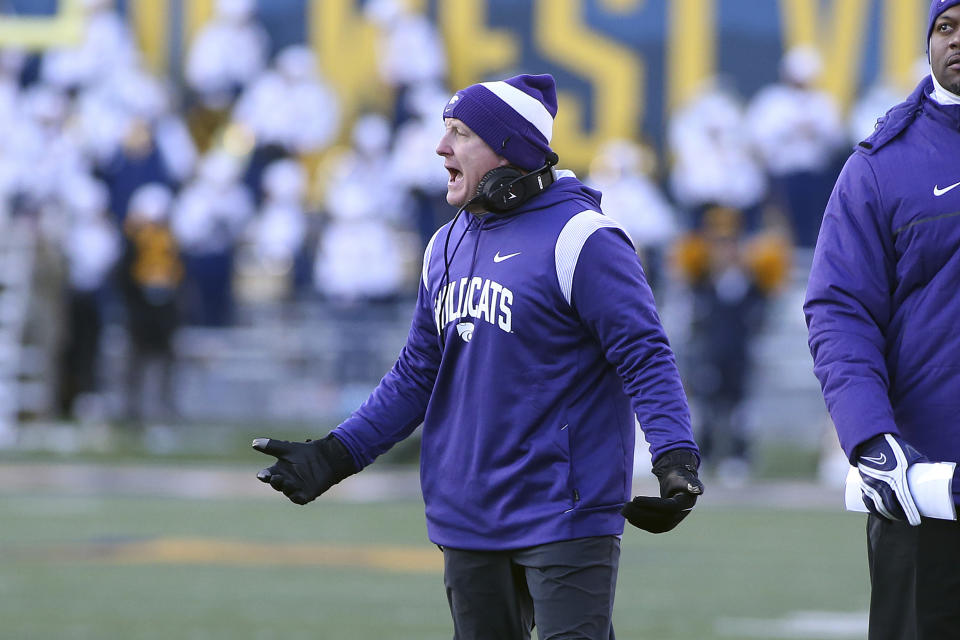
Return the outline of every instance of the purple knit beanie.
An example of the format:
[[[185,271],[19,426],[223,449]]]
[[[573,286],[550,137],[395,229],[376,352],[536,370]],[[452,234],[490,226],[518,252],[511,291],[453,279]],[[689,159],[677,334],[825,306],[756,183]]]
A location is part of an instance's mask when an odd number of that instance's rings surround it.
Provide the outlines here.
[[[552,137],[553,122],[557,112],[556,88],[554,78],[548,74],[536,75],[519,75],[503,81],[487,82],[472,85],[456,93],[444,107],[443,118],[458,118],[478,135],[497,153],[519,168],[532,170],[544,165],[546,156],[553,152],[549,145]]]
[[[956,5],[960,4],[960,0],[932,0],[929,12],[927,34],[927,45],[929,48],[929,42],[935,22],[938,16],[946,10]]]

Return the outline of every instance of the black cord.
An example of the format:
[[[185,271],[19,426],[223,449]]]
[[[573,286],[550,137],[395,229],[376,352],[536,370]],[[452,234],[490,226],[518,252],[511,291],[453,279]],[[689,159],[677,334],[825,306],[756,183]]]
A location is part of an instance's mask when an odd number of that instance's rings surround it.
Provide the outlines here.
[[[456,244],[452,254],[448,256],[449,245],[454,226],[467,207],[479,201],[482,197],[478,195],[470,199],[458,210],[450,224],[444,244],[444,274],[440,284],[441,299],[439,301],[441,308],[438,317],[438,328],[441,351],[445,348],[444,326],[446,322],[446,317],[447,298],[450,292],[443,289],[450,284],[450,277],[449,268],[474,219],[468,220],[467,224]]]

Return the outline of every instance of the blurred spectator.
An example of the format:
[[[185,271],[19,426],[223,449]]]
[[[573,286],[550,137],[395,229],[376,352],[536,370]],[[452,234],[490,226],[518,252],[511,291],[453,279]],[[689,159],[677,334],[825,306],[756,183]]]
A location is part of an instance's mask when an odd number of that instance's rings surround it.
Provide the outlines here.
[[[112,75],[109,82],[114,86],[113,93],[117,96],[129,119],[147,121],[150,126],[160,155],[173,180],[179,185],[193,174],[197,159],[197,150],[182,116],[174,108],[172,91],[162,82],[148,72],[136,67],[128,67],[121,72]]]
[[[787,242],[775,236],[762,234],[749,239],[743,234],[743,213],[733,209],[716,207],[705,212],[701,231],[694,232],[678,243],[675,257],[676,265],[689,287],[692,298],[690,342],[687,346],[687,361],[683,369],[692,404],[697,410],[698,440],[704,464],[712,467],[722,480],[737,481],[745,479],[751,469],[752,449],[742,409],[752,368],[751,347],[762,326],[767,300],[785,280],[790,259]]]
[[[247,226],[237,270],[241,280],[253,283],[257,293],[250,296],[262,301],[276,301],[285,300],[296,294],[300,286],[312,279],[312,269],[307,269],[306,264],[310,262],[305,255],[308,222],[305,205],[307,178],[304,168],[295,159],[278,160],[268,166],[264,173],[264,203]]]
[[[436,114],[441,114],[450,94],[442,85],[422,84],[408,94],[407,101],[410,108],[410,117],[397,128],[390,158],[389,174],[393,176],[399,188],[410,196],[410,205],[413,209],[413,221],[424,249],[437,229],[448,219],[450,214],[446,196],[448,176],[442,165],[436,163],[436,147],[438,136],[442,129],[442,122],[438,122]]]
[[[158,399],[161,412],[168,418],[174,414],[172,379],[174,362],[172,339],[180,323],[178,298],[184,270],[176,240],[169,226],[169,213],[173,196],[169,188],[160,183],[150,183],[140,187],[133,193],[124,225],[126,244],[122,274],[130,340],[130,350],[127,374],[127,417],[138,424],[145,415],[144,399]],[[155,393],[144,394],[146,375],[154,366],[158,371],[159,387]]]
[[[236,245],[254,212],[254,205],[249,192],[241,181],[241,162],[225,151],[216,150],[210,152],[201,160],[196,178],[181,191],[173,207],[172,227],[185,260],[187,280],[185,284],[186,319],[189,324],[205,326],[227,326],[233,321],[234,303],[232,280]]]
[[[417,107],[411,103],[411,93],[421,86],[443,85],[446,79],[447,67],[446,49],[440,32],[432,21],[422,13],[410,7],[406,0],[372,0],[366,4],[365,14],[380,30],[377,55],[381,79],[393,90],[394,98],[393,125],[397,127],[406,121],[408,117],[417,117]]]
[[[95,167],[102,170],[108,166],[122,151],[124,139],[132,123],[132,116],[112,90],[117,86],[113,83],[99,82],[78,93],[75,99],[73,125],[72,129],[85,155]]]
[[[117,70],[78,94],[72,131],[93,163],[105,171],[110,171],[109,164],[122,154],[123,142],[133,129],[144,127],[149,129],[160,161],[171,183],[180,184],[193,174],[197,158],[197,150],[183,118],[174,107],[172,91],[165,83],[146,71],[136,66],[128,66]]]
[[[744,117],[744,107],[739,97],[718,78],[713,78],[702,86],[698,93],[678,110],[667,126],[669,151],[673,159],[670,175],[670,186],[676,202],[690,214],[689,227],[698,228],[704,211],[713,206],[725,206],[743,211],[746,217],[745,224],[748,230],[756,230],[761,224],[761,210],[767,187],[763,167],[750,149]]]
[[[125,66],[137,64],[139,56],[131,31],[126,21],[117,13],[115,0],[81,0],[85,20],[83,40],[78,46],[52,49],[44,55],[41,64],[40,80],[62,89],[73,92],[89,85]]]
[[[175,188],[176,182],[170,167],[157,145],[154,129],[149,121],[138,116],[128,120],[121,146],[114,154],[110,161],[97,171],[110,189],[110,208],[121,225],[130,208],[129,204],[133,193],[143,185],[154,183],[162,184],[170,188]]]
[[[750,103],[747,116],[751,138],[773,182],[773,197],[789,219],[795,245],[808,249],[814,247],[823,212],[836,175],[840,152],[846,148],[847,140],[838,106],[832,96],[814,86],[822,71],[822,61],[818,52],[810,47],[799,47],[787,52],[781,62],[781,82],[762,89]]]
[[[268,164],[284,157],[299,157],[321,153],[333,142],[338,133],[340,124],[340,106],[338,96],[327,84],[318,71],[313,51],[305,45],[290,45],[277,54],[273,67],[260,74],[238,99],[233,114],[234,120],[254,136],[254,148],[244,179],[259,204],[261,200],[262,172]]]
[[[71,180],[62,191],[66,197],[67,225],[61,239],[67,274],[67,326],[62,353],[58,404],[62,415],[82,417],[84,412],[79,406],[82,394],[94,394],[98,388],[98,358],[103,320],[104,295],[109,285],[110,276],[120,256],[121,251],[120,236],[108,209],[108,194],[106,186],[90,177]]]
[[[11,143],[18,129],[21,118],[20,107],[21,90],[19,77],[25,61],[25,54],[17,50],[0,49],[0,138],[4,139],[4,144],[0,149],[0,224],[10,215],[11,201],[18,188],[19,176],[22,166],[13,150]]]
[[[214,17],[198,32],[188,51],[185,69],[185,80],[192,94],[189,104],[188,118],[193,136],[200,148],[205,151],[209,148],[214,134],[227,120],[234,102],[247,85],[262,72],[267,63],[270,41],[267,32],[257,19],[255,0],[217,0]]]
[[[614,140],[604,144],[590,166],[589,176],[585,182],[603,194],[604,212],[623,226],[630,235],[638,251],[649,284],[656,292],[661,282],[662,261],[664,249],[672,242],[679,229],[677,214],[653,178],[656,160],[651,148],[625,140]]]
[[[387,156],[391,132],[389,123],[382,115],[368,114],[358,119],[353,130],[353,148],[340,156],[332,165],[325,189],[325,210],[330,220],[323,231],[315,262],[315,284],[324,297],[342,305],[363,304],[395,301],[410,283],[410,242],[397,228],[402,219],[403,208],[397,197],[399,190],[391,181]]]
[[[336,159],[327,178],[325,208],[329,221],[322,231],[315,259],[314,283],[321,297],[328,302],[345,330],[338,359],[342,380],[366,383],[380,374],[378,346],[371,338],[371,323],[381,322],[395,311],[395,302],[412,289],[420,247],[415,235],[401,230],[403,206],[397,196],[400,190],[391,181],[387,156],[391,134],[389,122],[382,115],[368,114],[358,119],[353,130],[353,148]]]
[[[21,93],[20,75],[26,60],[26,55],[22,50],[7,48],[0,48],[0,133],[5,134],[14,128],[18,117],[19,101]]]
[[[19,201],[16,206],[20,209],[34,211],[41,217],[40,224],[58,226],[56,220],[60,211],[59,200],[61,186],[74,176],[90,172],[77,142],[65,131],[64,125],[69,115],[70,100],[61,90],[42,84],[32,86],[22,93],[20,104],[20,114],[4,141],[4,152],[13,162],[12,172],[9,176],[13,192]]]

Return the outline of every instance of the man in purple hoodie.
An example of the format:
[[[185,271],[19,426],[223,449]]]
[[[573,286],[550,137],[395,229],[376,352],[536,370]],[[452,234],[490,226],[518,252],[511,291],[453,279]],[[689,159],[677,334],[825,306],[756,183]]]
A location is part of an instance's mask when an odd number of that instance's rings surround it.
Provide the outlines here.
[[[446,201],[460,211],[434,234],[425,251],[419,294],[408,339],[393,368],[356,412],[321,441],[302,443],[257,439],[253,447],[279,459],[257,476],[296,502],[305,504],[348,475],[363,469],[422,423],[421,478],[429,538],[444,551],[446,589],[457,638],[527,639],[535,621],[540,637],[614,638],[611,619],[624,519],[655,533],[670,530],[687,515],[704,488],[697,476],[699,453],[691,432],[688,407],[675,362],[634,247],[627,233],[600,210],[600,193],[581,184],[571,172],[553,169],[558,158],[549,145],[557,106],[555,82],[550,75],[521,75],[502,81],[475,84],[454,94],[444,109],[445,131],[436,149],[449,173]],[[630,499],[636,419],[650,444],[662,496]]]
[[[910,97],[881,118],[874,133],[856,148],[839,177],[827,207],[815,253],[804,306],[815,370],[844,452],[861,473],[863,498],[869,511],[867,531],[871,583],[870,640],[953,638],[960,634],[960,523],[921,517],[905,476],[909,466],[921,460],[960,462],[960,333],[956,319],[960,313],[960,104],[960,0],[932,0],[927,32],[931,76],[924,79]],[[953,482],[954,502],[960,501],[960,482]]]

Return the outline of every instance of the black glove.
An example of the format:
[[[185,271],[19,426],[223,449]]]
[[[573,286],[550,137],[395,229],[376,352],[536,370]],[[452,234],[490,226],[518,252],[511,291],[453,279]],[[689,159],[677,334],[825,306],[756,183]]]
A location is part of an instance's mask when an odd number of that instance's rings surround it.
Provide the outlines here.
[[[861,478],[860,486],[864,503],[870,513],[890,520],[907,521],[912,527],[921,524],[921,517],[907,482],[907,468],[916,462],[926,462],[927,458],[897,436],[889,433],[877,435],[858,446],[856,461]]]
[[[253,439],[252,448],[279,459],[275,464],[258,472],[257,478],[283,493],[294,503],[302,505],[311,501],[345,478],[358,471],[352,457],[341,442],[331,434],[320,441],[293,442],[263,438]]]
[[[695,453],[689,449],[676,449],[668,452],[659,457],[653,466],[653,472],[659,480],[661,497],[638,496],[624,506],[621,512],[632,525],[653,533],[659,533],[670,531],[686,517],[695,505],[697,497],[704,492],[704,487],[697,474],[699,462]]]

